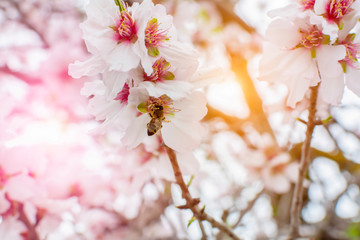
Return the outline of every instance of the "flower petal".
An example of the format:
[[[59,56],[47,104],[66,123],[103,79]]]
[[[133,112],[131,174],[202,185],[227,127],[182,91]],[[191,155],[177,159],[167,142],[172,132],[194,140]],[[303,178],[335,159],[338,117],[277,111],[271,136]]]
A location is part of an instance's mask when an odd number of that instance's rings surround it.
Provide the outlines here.
[[[314,10],[317,15],[321,15],[325,13],[326,11],[326,3],[329,1],[323,0],[316,0],[314,6]]]
[[[83,88],[82,88],[80,93],[84,96],[89,97],[92,95],[102,95],[105,93],[106,89],[102,81],[98,80],[97,81],[87,82],[85,82]]]
[[[175,118],[170,122],[164,122],[162,130],[161,129],[163,139],[166,145],[178,152],[186,152],[191,150],[195,148],[200,144],[202,135],[204,131],[203,126],[198,122],[180,121]]]
[[[143,114],[133,119],[133,120],[131,124],[127,127],[126,132],[122,140],[127,147],[133,148],[139,145],[147,135],[147,131],[146,129],[147,123],[149,123],[151,119],[149,115],[147,114]]]
[[[346,50],[345,46],[341,45],[334,46],[322,45],[321,47],[317,49],[316,56],[321,77],[327,76],[332,77],[336,77],[342,74],[343,72],[341,65],[337,62],[340,60],[344,59],[346,55]]]
[[[165,94],[174,100],[180,99],[186,97],[191,90],[193,86],[187,82],[179,81],[175,81],[169,80],[167,81],[155,83],[147,81],[139,84],[139,88],[144,87],[148,92],[150,97],[151,96],[155,97],[159,97],[164,94]]]
[[[137,67],[139,63],[140,59],[138,55],[134,53],[132,44],[123,42],[125,43],[119,44],[106,56],[107,62],[111,64],[110,69],[109,67],[110,72],[112,70],[123,71],[125,72]]]
[[[297,26],[295,26],[293,22],[283,19],[277,19],[270,23],[270,24],[267,31],[266,32],[266,36],[269,41],[274,44],[282,48],[289,49],[293,48],[294,47],[300,43],[301,37]],[[282,34],[285,33],[287,34]]]
[[[180,109],[180,111],[176,113],[176,118],[179,119],[187,121],[200,121],[207,113],[206,103],[206,99],[203,93],[198,91],[193,91],[189,97],[179,101],[174,102],[174,108],[176,109]]]
[[[320,97],[327,103],[336,105],[339,104],[342,98],[345,84],[344,83],[344,77],[340,75],[341,76],[335,77],[331,77],[325,76],[327,77],[322,77],[322,80],[319,91]]]
[[[92,57],[87,60],[83,62],[77,61],[75,61],[75,63],[69,65],[68,74],[74,78],[79,78],[83,76],[91,76],[95,75],[99,73],[103,73],[106,68],[106,65],[104,61],[97,55],[93,55]]]
[[[345,77],[346,79],[346,84],[349,89],[353,92],[360,97],[360,70],[352,68],[353,67],[348,67],[347,70]]]

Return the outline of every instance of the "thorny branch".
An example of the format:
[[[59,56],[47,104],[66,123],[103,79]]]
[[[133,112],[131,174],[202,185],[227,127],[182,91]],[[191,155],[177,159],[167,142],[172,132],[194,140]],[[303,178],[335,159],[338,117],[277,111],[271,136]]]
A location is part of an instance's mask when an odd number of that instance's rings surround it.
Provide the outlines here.
[[[180,186],[182,192],[182,196],[186,201],[186,205],[179,207],[182,209],[190,209],[193,213],[195,217],[199,222],[201,228],[202,221],[207,221],[214,227],[227,234],[231,238],[236,240],[240,240],[240,238],[236,236],[232,230],[227,226],[223,223],[219,222],[207,214],[204,209],[200,209],[198,205],[200,201],[200,199],[192,197],[186,184],[183,179],[182,173],[178,164],[176,155],[174,151],[170,148],[164,144],[165,148],[170,160],[174,173],[177,184]],[[206,239],[206,236],[203,236],[203,239]]]

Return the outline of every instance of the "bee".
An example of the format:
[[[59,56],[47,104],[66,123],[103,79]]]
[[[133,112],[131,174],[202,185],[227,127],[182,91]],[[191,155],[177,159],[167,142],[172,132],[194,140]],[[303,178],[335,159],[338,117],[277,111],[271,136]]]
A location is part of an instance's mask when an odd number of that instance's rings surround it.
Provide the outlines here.
[[[165,119],[163,106],[162,105],[154,104],[152,107],[150,112],[149,113],[150,117],[151,115],[151,119],[150,121],[147,125],[147,132],[148,136],[151,136],[157,133],[162,127],[162,121]]]

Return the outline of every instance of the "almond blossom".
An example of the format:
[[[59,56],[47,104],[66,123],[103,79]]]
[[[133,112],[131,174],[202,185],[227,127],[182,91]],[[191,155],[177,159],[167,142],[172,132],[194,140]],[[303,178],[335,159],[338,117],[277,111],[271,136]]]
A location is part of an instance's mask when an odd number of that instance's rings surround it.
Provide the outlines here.
[[[338,104],[341,100],[343,95],[343,91],[339,91],[344,89],[345,85],[352,91],[357,95],[360,96],[360,84],[358,80],[360,75],[360,67],[358,62],[358,58],[360,51],[360,44],[358,38],[355,34],[349,34],[343,39],[339,39],[339,44],[345,47],[346,51],[346,55],[343,59],[339,60],[339,64],[341,65],[343,70],[341,74],[337,76],[336,75],[331,78],[326,79],[326,81],[323,80],[319,91],[320,95],[325,102],[332,104]]]
[[[148,134],[150,137],[149,129],[149,125],[152,120],[157,118],[153,116],[156,107],[163,109],[163,115],[159,124],[162,125],[161,134],[165,144],[177,151],[182,152],[190,150],[199,145],[203,131],[203,128],[199,122],[206,114],[207,110],[205,105],[206,101],[204,96],[201,92],[193,91],[188,97],[180,99],[173,99],[165,94],[149,95],[149,91],[142,87],[140,87],[132,90],[129,100],[129,107],[136,106],[140,115],[135,118],[127,128],[126,132],[123,139],[124,143],[132,147],[137,146]]]
[[[77,76],[85,74],[94,74],[95,71],[87,67],[91,65],[101,66],[105,63],[109,70],[128,71],[138,66],[140,62],[146,73],[150,75],[152,71],[152,59],[164,55],[172,55],[173,51],[177,51],[175,45],[177,46],[175,29],[172,24],[172,16],[166,15],[165,8],[161,5],[154,5],[151,0],[145,0],[141,4],[135,3],[131,6],[127,6],[123,1],[104,0],[91,0],[86,8],[86,12],[88,19],[82,24],[83,36],[89,52],[93,54],[91,58],[84,62],[77,62],[70,66],[70,71]],[[101,68],[97,68],[97,72],[102,72]],[[79,69],[82,74],[78,73]]]
[[[358,1],[354,0],[316,0],[313,6],[314,10],[317,15],[321,15],[325,18],[327,22],[336,24],[341,29],[343,26],[345,21],[349,20],[359,14],[360,6]]]
[[[302,100],[309,87],[317,85],[320,81],[320,75],[322,82],[342,74],[342,70],[338,61],[345,57],[345,47],[340,45],[334,46],[326,44],[327,36],[323,34],[318,26],[310,24],[308,18],[304,19],[296,19],[292,23],[284,19],[276,19],[270,25],[267,32],[267,37],[270,41],[264,45],[264,54],[260,64],[260,79],[266,79],[270,81],[279,81],[285,83],[289,89],[289,93],[287,105],[294,107],[297,102]],[[288,32],[284,37],[284,33]]]
[[[266,35],[269,42],[264,44],[264,55],[260,64],[260,79],[266,79],[270,81],[277,80],[285,83],[289,89],[289,93],[287,104],[292,107],[305,96],[308,88],[316,85],[321,82],[319,91],[321,99],[327,103],[332,104],[338,104],[342,98],[345,83],[355,94],[359,95],[359,83],[354,80],[356,78],[358,70],[357,64],[358,48],[353,31],[359,18],[359,3],[355,1],[347,1],[301,1],[289,5],[283,8],[271,11],[270,16],[273,17],[280,16],[270,24]],[[284,32],[288,32],[284,37]],[[344,84],[344,77],[346,80]]]
[[[199,144],[203,130],[199,122],[206,115],[206,102],[202,93],[193,91],[198,87],[197,80],[201,81],[203,77],[198,71],[199,62],[197,52],[190,47],[176,40],[175,30],[172,24],[172,17],[166,14],[164,7],[160,5],[155,5],[149,0],[143,1],[140,5],[135,3],[130,7],[121,1],[107,1],[91,0],[86,9],[88,19],[82,24],[83,36],[89,51],[93,56],[87,61],[69,66],[69,73],[75,77],[100,73],[100,80],[86,83],[81,93],[89,98],[89,109],[98,121],[102,121],[99,131],[103,133],[113,130],[122,132],[124,144],[133,148],[139,145],[146,137],[150,137],[159,132],[167,145],[177,151],[182,152],[191,150]]]

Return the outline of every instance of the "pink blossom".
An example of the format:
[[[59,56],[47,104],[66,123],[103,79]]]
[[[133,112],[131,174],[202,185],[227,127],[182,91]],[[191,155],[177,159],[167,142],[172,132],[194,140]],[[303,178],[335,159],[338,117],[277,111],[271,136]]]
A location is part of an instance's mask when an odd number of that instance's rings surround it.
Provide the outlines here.
[[[317,1],[315,0],[299,0],[300,5],[302,6],[304,10],[313,10],[315,2]]]
[[[359,3],[354,3],[357,1],[355,0],[318,0],[315,2],[314,9],[315,13],[319,15],[323,15],[325,19],[330,22],[333,22],[339,25],[342,20],[345,16],[349,14],[353,11],[357,11],[359,7]]]
[[[190,150],[196,147],[200,142],[203,129],[198,121],[202,119],[206,113],[205,99],[202,93],[194,91],[188,97],[176,100],[173,99],[164,93],[157,92],[157,95],[150,95],[149,91],[142,87],[132,89],[132,91],[129,99],[129,106],[136,106],[141,112],[139,116],[134,119],[127,127],[123,140],[125,144],[131,147],[135,147],[142,142],[144,138],[146,138],[148,126],[154,117],[154,110],[151,106],[161,107],[163,110],[163,115],[159,125],[162,126],[161,131],[162,138],[164,139],[165,144],[177,151],[182,152]]]
[[[119,7],[115,5],[114,1],[110,0],[101,1],[97,0],[93,0],[86,6],[86,11],[88,18],[82,25],[83,37],[87,45],[88,49],[95,56],[83,63],[78,62],[70,66],[70,73],[75,77],[95,72],[86,67],[91,64],[100,65],[104,63],[109,66],[109,70],[128,71],[136,67],[141,63],[146,73],[150,75],[152,71],[152,58],[160,56],[167,53],[162,49],[171,48],[176,44],[176,36],[174,28],[172,25],[172,17],[166,14],[165,8],[161,5],[155,5],[149,0],[145,0],[141,4],[135,3],[129,7],[119,0]],[[99,68],[98,72],[103,72]]]
[[[342,65],[343,72],[340,76],[328,79],[328,81],[324,81],[320,87],[320,93],[323,99],[328,103],[337,104],[342,100],[343,92],[338,89],[342,89],[346,86],[357,95],[360,96],[360,84],[358,80],[360,75],[360,66],[358,62],[358,58],[360,54],[360,45],[358,37],[353,34],[349,34],[348,36],[338,43],[345,47],[346,51],[346,56],[338,62]]]
[[[322,32],[321,26],[317,25],[311,25],[309,21],[309,17],[304,18],[298,18],[292,21],[284,19],[276,19],[270,25],[266,34],[269,41],[264,47],[264,54],[260,64],[260,78],[272,81],[279,81],[285,83],[289,89],[289,93],[287,105],[294,107],[296,103],[302,100],[309,87],[317,85],[321,78],[322,83],[330,82],[333,79],[342,76],[342,70],[338,61],[344,58],[346,53],[344,45],[329,45],[329,37]],[[338,95],[343,93],[343,88],[334,88],[332,94],[327,94],[328,98],[324,99],[328,102],[335,104],[338,100]]]

